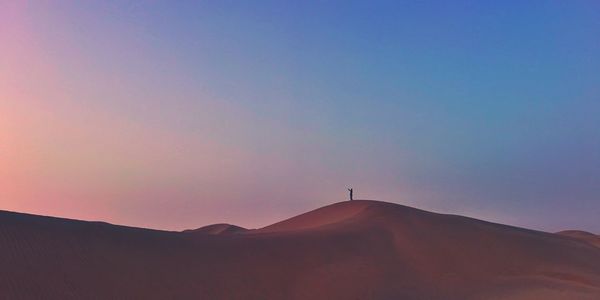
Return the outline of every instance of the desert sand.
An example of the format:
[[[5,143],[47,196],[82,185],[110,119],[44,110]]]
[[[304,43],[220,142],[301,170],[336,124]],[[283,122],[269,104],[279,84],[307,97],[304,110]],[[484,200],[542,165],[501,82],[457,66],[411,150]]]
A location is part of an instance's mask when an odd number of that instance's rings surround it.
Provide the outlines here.
[[[219,224],[181,232],[162,231],[0,211],[0,299],[313,299],[600,299],[600,248],[595,243],[597,236],[579,232],[548,233],[492,223],[466,217],[433,213],[395,204],[376,201],[356,200],[333,204],[260,229],[250,230],[227,224]]]

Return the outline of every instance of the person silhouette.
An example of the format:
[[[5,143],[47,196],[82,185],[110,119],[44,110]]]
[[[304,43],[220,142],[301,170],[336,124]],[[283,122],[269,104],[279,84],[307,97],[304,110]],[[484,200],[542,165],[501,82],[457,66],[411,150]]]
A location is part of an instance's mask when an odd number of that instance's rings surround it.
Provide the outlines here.
[[[352,188],[348,188],[350,199],[351,202],[353,199],[353,190]]]

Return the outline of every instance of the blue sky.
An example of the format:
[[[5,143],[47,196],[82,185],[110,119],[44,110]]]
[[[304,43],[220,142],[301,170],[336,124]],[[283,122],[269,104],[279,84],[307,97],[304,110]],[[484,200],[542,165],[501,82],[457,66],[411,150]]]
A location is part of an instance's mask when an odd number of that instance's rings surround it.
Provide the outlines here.
[[[7,141],[15,170],[31,167],[35,172],[14,181],[40,192],[33,196],[7,184],[5,190],[10,199],[2,208],[83,218],[95,218],[141,226],[181,229],[214,222],[229,222],[254,228],[346,197],[346,186],[354,186],[357,198],[379,199],[441,212],[455,213],[550,231],[574,228],[600,232],[600,49],[600,5],[594,1],[194,1],[125,2],[121,1],[68,1],[59,3],[35,2],[4,7],[6,25],[0,38],[5,46],[3,76],[11,79],[0,106],[21,138]],[[48,195],[63,205],[51,206],[38,195]],[[80,181],[75,193],[67,182]],[[23,149],[43,149],[33,154],[23,154]],[[107,163],[89,164],[80,162],[98,159]],[[4,176],[17,179],[17,171],[9,171]],[[36,91],[24,96],[19,90]],[[32,164],[37,160],[53,163]]]

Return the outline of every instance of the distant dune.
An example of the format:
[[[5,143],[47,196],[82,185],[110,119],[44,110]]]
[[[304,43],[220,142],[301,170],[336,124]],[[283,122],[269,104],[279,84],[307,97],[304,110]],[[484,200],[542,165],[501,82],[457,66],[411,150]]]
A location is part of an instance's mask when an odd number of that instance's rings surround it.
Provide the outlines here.
[[[200,234],[222,234],[239,233],[247,230],[247,229],[234,225],[221,223],[223,224],[218,224],[208,225],[197,229],[187,230],[182,231],[189,234],[191,233]]]
[[[599,235],[591,234],[593,233],[577,230],[565,230],[567,231],[563,231],[556,233],[558,234],[571,237],[588,243],[595,246],[600,248],[600,237]]]
[[[315,299],[386,299],[600,299],[600,249],[595,242],[599,236],[569,232],[554,234],[497,224],[460,216],[437,214],[395,204],[374,201],[356,200],[330,205],[260,229],[248,230],[233,225],[217,224],[182,232],[169,232],[0,211],[0,299]]]

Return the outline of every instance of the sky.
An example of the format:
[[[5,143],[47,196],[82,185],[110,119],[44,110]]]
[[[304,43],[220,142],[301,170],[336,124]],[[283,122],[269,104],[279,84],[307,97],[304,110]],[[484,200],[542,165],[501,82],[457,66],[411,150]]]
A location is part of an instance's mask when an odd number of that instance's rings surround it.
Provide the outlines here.
[[[600,233],[600,2],[582,1],[0,1],[0,209],[177,231],[223,221],[254,229],[347,198],[347,187],[354,187],[355,198],[383,200],[443,213],[450,213],[547,231],[579,229]]]

